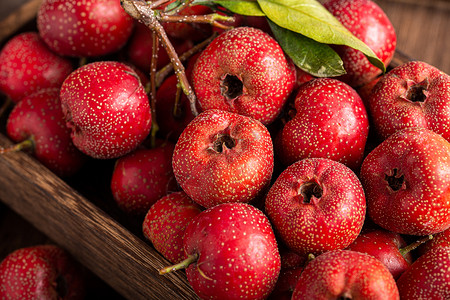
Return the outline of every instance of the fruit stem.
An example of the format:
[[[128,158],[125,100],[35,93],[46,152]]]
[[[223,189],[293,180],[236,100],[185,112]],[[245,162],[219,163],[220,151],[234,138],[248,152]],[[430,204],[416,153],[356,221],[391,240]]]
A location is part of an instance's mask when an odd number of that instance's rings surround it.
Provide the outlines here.
[[[87,57],[80,57],[79,62],[78,60],[78,65],[79,67],[83,66],[87,64]]]
[[[181,113],[180,112],[181,92],[181,90],[179,86],[177,84],[177,87],[175,99],[173,110],[173,113],[172,111],[174,118],[175,118],[179,117]]]
[[[187,268],[190,264],[194,263],[198,258],[198,254],[196,253],[194,254],[188,255],[188,257],[184,260],[179,263],[169,266],[162,268],[159,272],[160,275],[162,275],[175,271]]]
[[[156,73],[158,54],[159,44],[159,40],[157,35],[154,31],[152,34],[153,44],[151,61],[150,80],[151,90],[150,94],[152,122],[151,133],[151,146],[153,149],[156,145],[156,135],[159,129],[157,122],[156,107],[156,88],[155,84],[156,80]]]
[[[433,235],[427,235],[429,236],[425,236],[418,240],[404,247],[399,249],[400,252],[402,256],[406,255],[406,254],[415,249],[422,244],[432,239],[433,237]]]
[[[221,15],[217,13],[211,13],[213,14],[201,15],[171,15],[161,14],[160,20],[164,22],[190,23],[202,23],[211,24],[211,25],[225,30],[230,29],[230,26],[220,23],[221,21],[226,22],[234,22],[234,17]]]
[[[123,8],[129,15],[145,24],[150,29],[157,34],[159,39],[163,45],[169,57],[172,64],[179,83],[183,91],[189,99],[192,112],[195,117],[199,114],[196,108],[196,97],[192,88],[186,76],[184,67],[179,58],[176,52],[163,27],[158,20],[159,14],[154,12],[149,4],[135,0],[121,0],[121,4]]]
[[[208,38],[200,43],[199,43],[195,45],[187,51],[182,54],[179,58],[181,62],[185,62],[187,60],[195,54],[200,51],[210,43],[218,34],[219,33],[215,32]],[[168,64],[161,68],[156,74],[156,86],[158,89],[162,83],[169,73],[173,71],[173,65],[172,63],[168,63]]]
[[[24,140],[21,142],[10,147],[6,148],[0,148],[0,155],[3,154],[11,152],[18,152],[25,149],[30,149],[34,147],[34,142],[32,138],[30,138],[25,140]]]

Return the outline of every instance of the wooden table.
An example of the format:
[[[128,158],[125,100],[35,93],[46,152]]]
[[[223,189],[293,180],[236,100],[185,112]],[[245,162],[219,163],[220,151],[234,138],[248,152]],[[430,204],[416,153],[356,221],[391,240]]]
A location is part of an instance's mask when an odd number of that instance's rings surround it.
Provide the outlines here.
[[[376,2],[382,7],[391,20],[397,33],[398,39],[397,50],[413,58],[425,61],[439,68],[445,72],[450,74],[450,55],[448,50],[450,47],[450,2],[446,0],[377,0]],[[0,202],[0,260],[14,250],[23,247],[39,244],[53,242],[16,213]],[[29,14],[33,14],[41,0],[35,0],[29,1],[19,0],[17,1],[3,1],[0,5],[0,21],[3,20],[24,3],[28,1],[28,6],[10,21],[19,27],[26,23]],[[101,298],[118,299],[122,298],[119,294],[97,277],[89,273],[88,299],[97,299]]]

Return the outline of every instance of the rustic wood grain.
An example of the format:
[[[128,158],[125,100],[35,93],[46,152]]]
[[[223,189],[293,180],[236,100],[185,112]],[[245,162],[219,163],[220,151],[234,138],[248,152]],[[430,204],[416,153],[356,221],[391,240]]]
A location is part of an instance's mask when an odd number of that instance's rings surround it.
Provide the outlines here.
[[[0,20],[0,44],[20,28],[35,17],[42,0],[31,0],[26,2],[20,6],[11,13],[5,18]],[[2,5],[1,9],[4,11],[7,11],[6,5]],[[11,2],[14,3],[14,0]],[[12,1],[8,0],[6,1]]]
[[[376,3],[383,9],[395,28],[397,36],[397,49],[415,59],[424,61],[440,69],[450,75],[450,1],[446,0],[375,0]]]
[[[159,269],[169,264],[166,260],[159,255],[153,248],[130,232],[44,167],[26,153],[10,153],[0,157],[0,198],[4,203],[69,252],[80,262],[124,296],[129,299],[197,299],[188,283],[183,271],[162,276],[157,273]],[[4,147],[10,145],[9,139],[0,134],[0,146]]]

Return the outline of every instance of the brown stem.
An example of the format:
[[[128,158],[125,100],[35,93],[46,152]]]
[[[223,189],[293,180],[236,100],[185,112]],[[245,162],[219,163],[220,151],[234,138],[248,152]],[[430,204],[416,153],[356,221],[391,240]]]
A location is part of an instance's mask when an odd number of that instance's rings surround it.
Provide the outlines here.
[[[187,51],[180,55],[179,58],[181,62],[185,62],[187,60],[195,54],[200,51],[210,43],[218,34],[215,31],[209,38],[194,46]],[[173,71],[173,67],[172,63],[168,63],[156,73],[156,85],[157,89],[162,83],[169,73]]]
[[[78,66],[80,67],[86,65],[88,61],[87,57],[80,57],[78,61]]]
[[[176,119],[180,114],[180,110],[181,94],[181,90],[179,86],[177,85],[176,95],[175,100],[173,111],[173,115]]]
[[[184,1],[174,9],[167,12],[165,13],[170,14],[177,14],[179,13],[193,2],[195,0],[184,0]],[[168,2],[167,0],[166,0],[161,0],[157,2],[163,2],[161,1]],[[156,7],[152,5],[152,9]]]
[[[187,79],[184,68],[177,54],[164,29],[158,20],[156,15],[149,5],[144,2],[133,0],[121,0],[121,4],[124,10],[132,17],[142,22],[154,32],[157,34],[167,53],[173,66],[180,85],[183,91],[187,96],[190,102],[191,109],[194,116],[198,115],[196,107],[196,97],[192,88]]]
[[[221,21],[226,22],[234,22],[234,17],[222,15],[215,13],[204,15],[173,15],[161,14],[159,20],[165,22],[188,23],[203,23],[210,24],[214,26],[225,30],[231,28],[230,26],[220,23]]]
[[[152,126],[151,133],[151,148],[154,148],[156,145],[156,135],[159,129],[157,122],[156,111],[156,88],[155,84],[157,63],[159,46],[159,40],[157,34],[153,31],[152,37],[153,41],[152,56],[151,61],[150,80],[151,90],[150,94],[151,104]]]

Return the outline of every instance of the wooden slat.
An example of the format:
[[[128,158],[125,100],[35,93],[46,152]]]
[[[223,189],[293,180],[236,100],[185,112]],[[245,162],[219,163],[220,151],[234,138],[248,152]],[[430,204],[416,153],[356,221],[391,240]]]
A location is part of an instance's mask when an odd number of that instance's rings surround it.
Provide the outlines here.
[[[25,24],[35,18],[40,5],[43,0],[31,0],[26,2],[0,22],[0,44],[4,42],[5,39],[15,32]],[[12,1],[8,0],[6,1]]]
[[[404,52],[418,60],[426,62],[440,69],[448,74],[450,74],[450,8],[450,0],[374,0],[384,11],[391,21],[397,33],[397,50]]]
[[[183,271],[162,276],[158,274],[158,269],[169,264],[153,248],[137,237],[44,167],[26,153],[10,153],[0,156],[0,200],[69,252],[80,262],[125,297],[129,299],[197,299],[187,280]],[[0,134],[0,146],[4,147],[10,145],[9,139]]]

